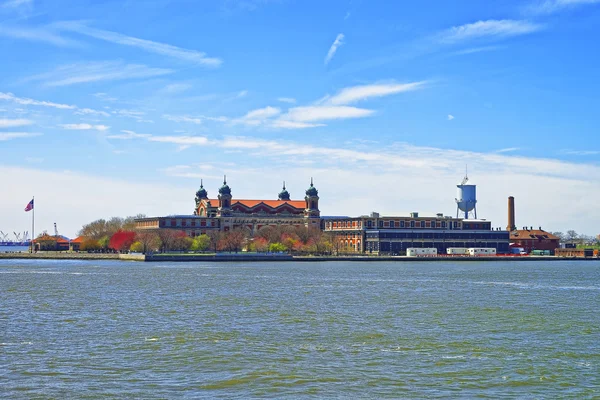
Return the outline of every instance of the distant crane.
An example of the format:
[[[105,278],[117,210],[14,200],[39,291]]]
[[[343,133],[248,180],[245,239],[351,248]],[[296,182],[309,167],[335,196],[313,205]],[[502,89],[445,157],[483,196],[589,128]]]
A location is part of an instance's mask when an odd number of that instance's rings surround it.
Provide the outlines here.
[[[56,222],[54,222],[54,233],[57,238],[59,235]]]
[[[19,242],[23,241],[22,240],[22,236],[21,233],[13,232],[14,235],[16,240],[14,241]]]
[[[10,235],[3,233],[5,232],[0,231],[0,241],[4,242],[8,242],[9,241],[8,236]]]

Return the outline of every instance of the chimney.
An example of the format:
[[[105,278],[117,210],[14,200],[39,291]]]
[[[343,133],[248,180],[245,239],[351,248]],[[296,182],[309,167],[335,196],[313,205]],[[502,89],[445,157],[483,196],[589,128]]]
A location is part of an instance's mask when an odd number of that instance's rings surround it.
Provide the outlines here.
[[[515,197],[512,196],[508,197],[508,224],[506,230],[510,232],[517,230],[515,223],[515,213],[514,202],[514,198]]]

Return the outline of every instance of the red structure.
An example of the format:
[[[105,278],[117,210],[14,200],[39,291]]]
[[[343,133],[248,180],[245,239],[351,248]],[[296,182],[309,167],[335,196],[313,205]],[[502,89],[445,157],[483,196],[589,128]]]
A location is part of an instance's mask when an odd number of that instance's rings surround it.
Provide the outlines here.
[[[530,229],[515,230],[510,233],[510,242],[512,247],[523,247],[529,254],[534,250],[549,250],[553,252],[558,248],[560,239],[556,236],[550,233],[545,231],[540,228],[536,230]]]

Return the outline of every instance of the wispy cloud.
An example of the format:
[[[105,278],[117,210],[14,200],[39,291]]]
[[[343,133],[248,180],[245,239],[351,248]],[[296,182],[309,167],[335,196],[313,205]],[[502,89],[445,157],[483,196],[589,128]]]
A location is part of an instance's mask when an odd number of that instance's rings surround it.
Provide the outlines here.
[[[27,105],[36,106],[47,107],[65,110],[74,110],[74,114],[85,115],[99,115],[107,117],[110,116],[108,112],[96,110],[88,108],[79,108],[78,106],[37,100],[26,98],[17,97],[11,93],[6,93],[0,92],[0,100],[12,101],[13,102],[22,105]]]
[[[343,119],[367,117],[373,115],[376,111],[348,106],[305,106],[303,107],[296,107],[289,109],[286,115],[282,116],[283,121],[284,120],[299,122],[313,122]]]
[[[152,136],[153,135],[147,134],[140,134],[133,131],[127,130],[121,130],[122,134],[108,135],[107,138],[109,139],[126,140],[139,139],[148,138]]]
[[[81,109],[77,109],[77,111],[75,111],[75,114],[82,115],[100,115],[105,117],[109,117],[110,115],[108,112],[96,110],[88,108],[83,108]]]
[[[44,27],[24,27],[4,25],[0,25],[0,36],[8,37],[16,39],[47,43],[57,46],[63,47],[80,45],[76,41],[62,37],[51,29]]]
[[[205,137],[199,136],[152,136],[147,139],[152,142],[169,143],[181,145],[185,146],[196,145],[204,145],[208,144],[209,140]]]
[[[102,101],[110,102],[114,102],[118,100],[116,97],[113,97],[105,93],[101,92],[93,94],[93,96]]]
[[[425,81],[419,81],[421,82],[416,82],[400,84],[395,83],[373,84],[350,87],[342,89],[339,93],[329,98],[326,102],[335,105],[345,105],[354,103],[372,98],[381,97],[399,93],[422,89],[427,82]]]
[[[222,60],[218,58],[208,57],[206,53],[194,50],[186,49],[163,43],[133,37],[114,32],[97,29],[89,27],[79,22],[63,22],[53,25],[57,28],[67,30],[98,39],[117,44],[138,48],[148,52],[166,56],[195,64],[211,67],[217,67],[222,64]]]
[[[0,128],[11,128],[25,126],[33,124],[33,121],[25,119],[0,119]]]
[[[44,158],[38,157],[25,157],[25,161],[29,163],[42,163],[44,160]]]
[[[198,116],[180,115],[176,115],[164,114],[162,117],[167,120],[180,123],[182,122],[186,123],[190,123],[200,125],[205,121],[209,121],[224,122],[228,121],[228,118],[222,116],[218,117]]]
[[[281,97],[277,99],[280,102],[291,104],[295,104],[296,103],[296,99],[295,98],[285,97]]]
[[[503,48],[503,46],[483,46],[481,47],[476,47],[468,48],[454,52],[453,54],[458,55],[466,55],[479,53],[498,50]]]
[[[29,7],[33,5],[33,0],[7,0],[1,4],[1,7],[8,8],[16,8],[24,6],[28,6]]]
[[[50,102],[46,101],[42,101],[26,98],[22,98],[14,96],[14,94],[10,93],[6,93],[0,92],[0,100],[12,101],[18,104],[25,105],[31,105],[49,107],[60,109],[69,109],[73,110],[78,108],[77,106],[57,103]]]
[[[105,125],[95,125],[84,123],[81,123],[77,124],[60,124],[59,127],[60,127],[67,130],[89,130],[106,131],[110,129],[110,127]]]
[[[344,34],[341,33],[337,35],[337,36],[330,48],[326,56],[324,62],[326,66],[331,60],[334,56],[338,48],[344,44]]]
[[[549,14],[586,5],[599,4],[600,0],[542,0],[530,5],[527,9],[527,11],[534,14]]]
[[[543,29],[543,25],[524,20],[486,20],[453,27],[443,32],[439,36],[439,40],[443,43],[452,44],[470,40],[478,39],[487,37],[492,38],[502,38],[523,35],[535,32]]]
[[[520,150],[520,148],[516,147],[510,147],[512,148],[507,148],[496,150],[495,153],[505,153],[514,152]]]
[[[576,155],[582,156],[593,155],[599,155],[600,153],[600,151],[596,150],[568,150],[563,152],[565,153],[563,154]]]
[[[188,83],[172,83],[174,84],[169,84],[159,90],[160,95],[161,94],[167,94],[169,95],[181,93],[186,91],[192,88],[192,85]]]
[[[452,115],[450,114],[447,115],[447,120],[450,121],[456,118]]]
[[[106,81],[149,78],[169,74],[173,72],[173,70],[161,68],[153,68],[137,64],[128,64],[118,61],[109,61],[105,62],[91,62],[74,64],[62,66],[50,72],[28,77],[25,81],[37,81],[41,82],[46,86],[54,87],[102,81]]]
[[[40,134],[42,133],[21,132],[0,132],[0,141],[6,141],[14,139],[23,138],[33,137],[42,135]]]

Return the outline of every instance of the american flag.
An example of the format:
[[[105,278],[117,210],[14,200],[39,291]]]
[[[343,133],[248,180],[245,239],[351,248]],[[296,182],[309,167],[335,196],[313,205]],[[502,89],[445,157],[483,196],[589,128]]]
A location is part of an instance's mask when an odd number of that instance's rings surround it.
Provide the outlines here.
[[[25,212],[28,212],[34,209],[34,200],[32,199],[27,205],[25,208]]]

